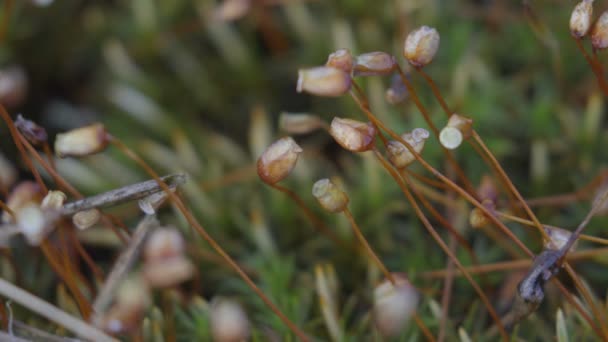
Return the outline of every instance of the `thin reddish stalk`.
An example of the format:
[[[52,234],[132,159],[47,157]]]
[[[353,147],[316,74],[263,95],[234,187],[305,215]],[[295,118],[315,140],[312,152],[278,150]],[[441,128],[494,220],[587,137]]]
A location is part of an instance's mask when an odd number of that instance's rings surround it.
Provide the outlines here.
[[[407,188],[412,186],[407,179],[402,178],[399,174],[381,154],[376,150],[374,150],[374,154],[384,167],[395,180],[410,203],[416,214],[430,234],[440,247],[463,273],[466,278],[477,293],[495,322],[503,338],[503,340],[508,341],[508,336],[500,319],[490,302],[483,291],[467,271],[454,254],[445,243],[423,213],[409,189]]]
[[[512,215],[498,211],[494,212],[500,217],[506,220],[512,221],[523,225],[527,227],[536,227],[532,221],[528,220]],[[599,244],[608,245],[608,239],[593,236],[584,234],[579,235],[579,239],[597,243]],[[565,228],[549,225],[544,224],[543,227],[551,229],[565,229]]]
[[[514,207],[512,194],[520,201],[522,205],[526,208],[526,204],[523,200],[502,168],[493,155],[481,140],[478,134],[473,130],[473,135],[478,142],[479,146],[471,144],[474,148],[478,155],[480,155],[486,164],[489,165],[491,170],[500,177],[497,178],[502,179],[503,186],[506,186],[509,191],[506,192],[513,207]],[[452,111],[449,108],[441,92],[432,78],[420,68],[415,68],[427,82],[431,88],[434,95],[440,104],[448,118],[452,115]],[[481,147],[481,152],[478,148]]]
[[[271,187],[285,194],[293,200],[311,222],[315,230],[324,235],[338,245],[345,248],[352,248],[349,245],[333,233],[333,231],[315,214],[297,194],[289,189],[282,186],[278,184],[272,184]]]
[[[40,246],[43,253],[55,272],[66,284],[77,302],[82,315],[86,317],[90,314],[90,305],[82,295],[75,283],[69,281],[60,265],[56,263],[50,246],[47,241],[43,241]],[[12,119],[2,104],[0,104],[0,115],[7,125],[12,138],[28,168],[33,174],[37,182],[45,194],[48,190],[40,175],[34,166],[31,160],[27,154],[21,140],[22,137],[16,128]]]
[[[584,47],[581,40],[574,37],[575,42],[577,47],[584,57],[587,62],[591,68],[597,79],[599,85],[601,89],[605,96],[608,96],[608,84],[605,79],[603,73],[601,65],[597,63],[589,56]]]
[[[407,168],[402,169],[409,175],[418,180],[432,187],[439,188],[439,189],[448,190],[448,187],[443,183],[439,181],[434,180],[419,174],[411,171]]]
[[[168,185],[160,179],[159,175],[138,155],[119,140],[113,136],[109,136],[110,141],[126,155],[142,167],[151,177],[155,179],[158,184],[182,213],[188,222],[203,238],[230,266],[243,280],[277,316],[300,340],[308,342],[309,338],[292,322],[280,310],[249,277],[239,266],[209,234],[198,222],[177,195],[169,189]]]
[[[504,193],[507,195],[510,207],[516,210],[525,204],[518,203],[514,195],[511,191],[508,191],[508,187],[504,181],[501,177],[499,171],[492,167],[492,163],[488,156],[481,150],[481,147],[468,141],[470,146],[472,146],[475,151],[483,160],[485,164],[489,167],[493,174],[495,179],[499,179],[501,180],[500,184]]]
[[[39,173],[33,164],[26,152],[20,138],[20,134],[16,128],[12,119],[6,110],[3,105],[0,104],[0,114],[7,125],[12,138],[19,151],[22,158],[32,173],[38,185],[40,186],[45,194],[48,190]]]
[[[10,209],[1,199],[0,201],[0,209],[4,210],[7,213],[14,218],[15,218],[15,214],[12,209]]]
[[[587,184],[582,187],[571,193],[528,199],[527,202],[529,206],[538,206],[561,205],[566,205],[578,200],[588,197],[592,193],[598,188],[602,186],[602,185],[608,177],[608,170],[604,170],[597,175]]]
[[[103,272],[92,259],[91,257],[86,251],[84,247],[79,240],[74,230],[69,230],[68,233],[69,236],[72,241],[73,246],[75,246],[76,250],[85,262],[89,268],[93,273],[93,274],[98,281],[102,282],[104,278],[104,274]]]
[[[473,275],[482,274],[499,271],[505,271],[520,270],[528,268],[532,265],[533,261],[530,259],[517,259],[519,260],[514,260],[471,266],[467,266],[466,268],[469,273]],[[573,262],[584,260],[608,254],[608,247],[600,248],[570,253],[566,256],[566,260]],[[443,278],[448,270],[445,269],[436,270],[423,272],[417,275],[426,279],[430,279]],[[461,271],[456,271],[456,276],[462,276]]]
[[[479,261],[473,250],[471,245],[466,240],[453,226],[450,222],[441,215],[416,188],[417,187],[413,186],[412,191],[417,198],[430,214],[434,218],[445,228],[449,231],[449,232],[456,240],[468,253],[474,263],[478,264]],[[400,175],[405,179],[405,175]]]
[[[527,214],[534,223],[545,241],[550,241],[550,239],[542,225],[536,216],[527,204],[517,189],[511,181],[500,164],[489,150],[477,132],[473,131],[473,137],[476,143],[481,147],[492,163],[493,167],[497,170],[508,187],[522,205]],[[564,267],[566,271],[570,276],[575,284],[577,289],[590,306],[596,318],[597,318],[604,337],[608,340],[608,328],[605,323],[606,321],[602,310],[597,307],[596,303],[592,301],[592,297],[587,288],[583,286],[580,280],[570,265],[566,263]]]
[[[500,164],[491,152],[487,147],[477,132],[473,130],[472,136],[476,143],[480,146],[482,150],[486,155],[491,163],[492,167],[498,172],[501,178],[510,191],[517,199],[522,205],[524,209],[529,217],[534,223],[536,227],[539,231],[543,238],[543,239],[548,240],[549,238],[544,229],[542,225],[512,182]]]
[[[446,114],[448,118],[451,116],[452,112],[449,108],[440,91],[433,79],[427,74],[424,72],[422,68],[415,67],[414,69],[425,79],[430,86],[432,91],[439,102],[442,108]]]
[[[449,308],[451,300],[453,287],[454,277],[454,268],[455,266],[452,260],[448,258],[446,267],[447,271],[444,280],[441,302],[441,306],[442,310],[441,313],[440,326],[438,336],[438,341],[442,342],[445,338],[449,313]],[[448,242],[448,246],[453,254],[456,248],[456,239],[451,235]]]
[[[465,190],[456,184],[433,167],[427,162],[415,151],[411,145],[404,140],[388,127],[379,120],[370,112],[368,114],[368,118],[389,134],[394,139],[404,145],[422,166],[438,178],[452,190],[457,193],[474,206],[480,210],[505,234],[527,254],[531,257],[534,255],[513,233],[484,206],[479,203],[475,198]]]
[[[55,160],[54,159],[53,154],[50,148],[48,141],[44,141],[43,146],[43,150],[47,158],[50,165],[53,170],[56,170]]]
[[[393,276],[388,270],[381,260],[373,250],[364,236],[361,231],[348,208],[346,208],[343,212],[346,217],[350,223],[352,229],[360,243],[363,247],[369,256],[374,262],[388,280],[394,285],[397,284]]]
[[[406,87],[411,98],[423,116],[424,119],[429,127],[438,139],[439,131],[432,121],[428,112],[420,100],[415,89],[409,80],[408,80],[400,66],[397,64],[396,66],[402,82]],[[441,147],[446,157],[448,162],[453,168],[464,187],[470,194],[476,197],[476,193],[475,189],[468,178],[467,178],[462,169],[456,161],[451,151]]]
[[[51,177],[55,182],[61,189],[70,193],[70,194],[78,199],[85,197],[81,193],[70,184],[64,180],[62,176],[58,174],[56,170],[51,167],[37,152],[25,138],[18,132],[19,139],[32,155],[41,166],[48,172]],[[127,244],[127,238],[116,229],[112,224],[108,218],[107,215],[102,213],[102,221],[106,226],[110,227],[113,231],[124,244]],[[125,225],[120,222],[120,224],[116,224],[123,229],[128,236],[129,230]]]
[[[503,182],[520,203],[540,233],[543,238],[547,241],[549,238],[542,225],[534,213],[523,198],[494,155],[487,147],[477,132],[473,130],[472,135],[476,143],[480,146],[491,166],[500,176]],[[577,288],[591,307],[594,314],[600,320],[600,326],[604,337],[608,338],[608,331],[604,323],[605,319],[601,312],[591,300],[591,296],[586,288],[582,286],[580,281],[570,266],[566,264],[565,266],[566,270],[573,280]],[[447,115],[452,115],[434,81],[425,73],[421,70],[419,70],[430,85],[434,93]],[[579,40],[577,39],[577,44],[587,60],[591,65],[605,94],[608,95],[606,81],[598,70],[596,66],[587,55]]]
[[[57,258],[56,254],[53,250],[53,248],[49,245],[47,241],[43,241],[40,246],[41,249],[47,260],[56,273],[62,280],[66,285],[74,297],[75,300],[83,317],[89,317],[91,312],[91,308],[90,304],[84,297],[81,293],[76,283],[74,283],[72,279],[65,274],[63,269],[57,262],[56,258]]]
[[[428,328],[417,313],[414,313],[413,317],[414,319],[415,324],[419,327],[425,337],[427,341],[433,342],[436,341],[434,337]]]
[[[356,91],[357,95],[356,95],[351,92],[351,96],[358,98],[359,101],[356,101],[362,108],[365,111],[370,111],[369,102],[366,95],[365,94],[355,81],[353,79],[352,84],[353,87]],[[372,122],[377,132],[377,134],[380,138],[381,139],[384,146],[387,146],[388,142],[386,138],[381,132],[379,128]]]
[[[82,282],[92,293],[93,291],[93,287],[79,271],[74,263],[75,262],[71,255],[71,249],[68,241],[65,235],[65,227],[61,226],[57,227],[59,238],[59,242],[61,246],[57,252],[58,252],[64,267],[66,276],[75,284],[78,284],[78,280]],[[91,317],[82,315],[85,320],[87,320]]]

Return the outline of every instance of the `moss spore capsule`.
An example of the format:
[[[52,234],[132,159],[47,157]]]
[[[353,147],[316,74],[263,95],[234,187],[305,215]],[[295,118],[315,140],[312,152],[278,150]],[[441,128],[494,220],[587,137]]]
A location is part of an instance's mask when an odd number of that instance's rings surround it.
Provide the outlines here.
[[[312,189],[312,193],[322,207],[326,210],[333,213],[338,213],[344,211],[347,207],[349,200],[346,194],[340,189],[329,179],[325,178],[315,182]]]
[[[323,67],[317,67],[299,70],[298,75],[297,87],[296,89],[298,93],[302,92],[306,92],[313,95],[329,97],[337,97],[346,93],[351,89],[352,81],[350,74],[338,68],[322,66]]]
[[[296,165],[299,154],[304,150],[290,137],[285,137],[276,141],[267,148],[258,159],[257,164],[257,171],[260,179],[270,185],[274,184],[282,180],[288,176]]]
[[[374,139],[376,134],[376,128],[370,123],[344,118],[335,117],[332,121],[329,132],[336,142],[347,150],[354,152],[362,152],[367,151],[373,148]]]
[[[575,38],[580,39],[586,36],[591,26],[592,21],[593,9],[593,0],[583,0],[576,5],[572,12],[570,20],[570,32]]]
[[[435,56],[439,46],[440,40],[440,36],[436,29],[428,26],[422,26],[409,34],[405,41],[403,54],[410,64],[411,64],[415,67],[421,68],[431,63]]]

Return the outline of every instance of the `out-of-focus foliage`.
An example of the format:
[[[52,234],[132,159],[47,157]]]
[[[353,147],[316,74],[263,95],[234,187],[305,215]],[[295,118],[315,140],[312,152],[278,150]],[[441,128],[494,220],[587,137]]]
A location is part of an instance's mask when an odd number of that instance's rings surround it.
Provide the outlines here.
[[[329,340],[315,291],[314,265],[331,262],[339,279],[337,299],[340,322],[346,341],[366,341],[376,338],[370,314],[373,287],[382,277],[365,256],[335,245],[314,230],[299,207],[257,179],[255,161],[264,148],[283,134],[277,127],[280,112],[314,113],[329,123],[333,116],[365,118],[351,98],[326,99],[295,93],[298,68],[322,65],[331,51],[346,47],[356,54],[372,51],[391,52],[405,68],[401,46],[408,32],[421,25],[435,26],[442,37],[437,57],[425,70],[434,78],[453,110],[473,118],[477,129],[526,199],[571,192],[592,180],[608,161],[604,98],[591,71],[567,30],[572,1],[534,1],[527,16],[520,1],[341,0],[337,1],[261,0],[231,1],[245,6],[233,18],[221,17],[224,0],[55,1],[43,7],[32,1],[3,1],[0,10],[3,34],[0,46],[0,72],[14,65],[24,70],[28,84],[25,99],[8,110],[34,118],[53,133],[97,121],[105,122],[110,132],[143,156],[161,174],[183,170],[191,177],[181,191],[187,205],[222,246],[251,273],[258,285],[294,323],[319,340]],[[350,198],[350,209],[373,247],[392,271],[406,272],[423,294],[418,314],[435,334],[439,325],[442,278],[421,278],[421,272],[445,268],[447,259],[430,238],[392,180],[369,153],[357,155],[341,150],[326,133],[320,132],[295,137],[305,150],[294,172],[283,184],[301,196],[343,240],[356,242],[344,217],[323,213],[310,195],[312,184],[319,178],[338,177]],[[185,288],[183,297],[161,292],[141,328],[146,338],[174,330],[179,341],[209,339],[209,301],[216,296],[231,297],[243,303],[252,323],[254,341],[289,336],[289,331],[175,212],[164,209],[160,221],[177,225],[188,238],[188,249],[201,278]],[[75,186],[89,194],[148,178],[138,167],[114,149],[82,161],[58,160],[58,170]],[[557,329],[560,340],[593,337],[591,329],[551,286],[541,310],[522,324],[516,332],[525,340],[550,339],[556,335],[555,314],[560,307]],[[493,323],[469,284],[457,277],[449,311],[448,340],[468,335],[473,340],[486,339]],[[11,249],[21,271],[20,285],[69,310],[69,300],[62,304],[57,280],[39,252],[17,242]],[[390,106],[383,97],[391,77],[361,79],[374,113],[397,133],[426,125],[412,101]],[[476,278],[500,314],[507,311],[518,272],[511,270]],[[471,244],[482,264],[513,259],[496,242],[456,217],[456,225]],[[591,194],[567,206],[534,209],[543,223],[572,228],[585,216]],[[604,256],[576,264],[578,273],[603,302],[608,281]],[[474,183],[491,172],[468,145],[455,152],[459,163]],[[445,117],[424,80],[412,72],[412,80],[438,127],[445,125]],[[445,158],[436,139],[428,141],[423,157],[440,170],[445,170]],[[93,241],[89,243],[104,270],[109,268],[119,246],[99,247]],[[512,224],[508,226],[536,253],[542,241],[534,231]],[[14,161],[18,159],[5,126],[0,126],[0,149]],[[15,318],[49,330],[55,330],[24,310],[15,309]],[[587,234],[602,236],[606,220],[598,217],[588,228]],[[423,338],[414,324],[403,332],[402,341]],[[134,210],[128,208],[114,212],[130,223],[138,220]],[[465,266],[473,263],[461,247],[456,251]],[[460,216],[466,218],[470,209],[459,200]],[[600,61],[607,65],[608,55],[599,52]]]

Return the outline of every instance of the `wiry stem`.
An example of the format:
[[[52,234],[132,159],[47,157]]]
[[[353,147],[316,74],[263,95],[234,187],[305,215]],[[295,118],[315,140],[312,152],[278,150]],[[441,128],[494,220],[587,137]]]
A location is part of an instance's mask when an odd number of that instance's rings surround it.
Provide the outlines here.
[[[299,339],[306,342],[310,341],[308,337],[290,320],[279,309],[248,276],[240,267],[224,250],[208,233],[198,222],[177,195],[171,191],[168,185],[161,180],[159,176],[144,160],[119,140],[113,136],[109,136],[110,141],[126,155],[142,167],[159,185],[177,207],[184,216],[188,222],[203,238],[230,266],[260,298],[286,325]]]
[[[601,64],[598,63],[589,56],[584,47],[581,40],[575,37],[573,37],[575,41],[576,45],[579,50],[583,55],[585,59],[591,68],[597,79],[599,85],[601,89],[605,96],[608,96],[608,84],[604,76]]]
[[[536,216],[527,204],[504,170],[500,164],[484,143],[480,136],[473,130],[472,136],[477,144],[479,145],[489,159],[492,164],[493,168],[498,172],[501,178],[506,185],[510,191],[517,199],[522,205],[527,214],[534,223],[544,239],[548,240],[549,238],[542,225]]]
[[[282,186],[278,184],[272,184],[271,187],[285,194],[289,197],[295,202],[305,215],[311,222],[315,230],[324,235],[338,245],[345,248],[351,248],[349,245],[333,233],[333,231],[315,214],[297,194],[289,189]]]
[[[428,328],[417,313],[415,312],[414,311],[413,318],[415,323],[421,330],[427,341],[431,342],[435,342],[436,340]]]
[[[446,267],[447,271],[445,275],[444,281],[443,290],[441,301],[441,306],[442,310],[441,315],[440,326],[438,336],[438,341],[442,342],[445,338],[448,320],[449,312],[450,301],[452,296],[454,277],[454,268],[455,266],[452,260],[448,258]],[[456,248],[456,240],[453,235],[449,237],[448,246],[453,253]]]
[[[410,203],[416,214],[430,234],[440,247],[463,273],[471,285],[477,293],[497,325],[504,341],[508,341],[508,336],[496,312],[493,308],[489,300],[477,283],[466,270],[454,254],[445,243],[424,214],[407,186],[412,187],[407,178],[403,178],[377,150],[374,150],[374,154],[384,167],[395,180]]]
[[[510,179],[500,164],[482,140],[475,130],[472,131],[472,136],[480,148],[482,153],[476,148],[477,153],[481,155],[485,162],[489,164],[490,168],[497,174],[509,191],[507,193],[511,199],[511,194],[513,194],[523,207],[529,216],[534,222],[544,239],[548,238],[542,226]],[[430,86],[434,95],[441,105],[448,118],[453,114],[448,107],[446,102],[441,92],[431,77],[419,68],[415,69],[420,73]]]
[[[400,66],[397,63],[397,70],[400,76],[402,82],[406,87],[412,99],[419,110],[430,129],[432,130],[437,139],[439,136],[439,131],[432,121],[428,112],[420,100],[415,89],[404,73]],[[474,188],[462,169],[455,159],[452,152],[442,146],[442,149],[446,157],[448,162],[454,170],[464,187],[472,196],[476,197],[476,193]]]
[[[528,220],[512,215],[499,211],[495,211],[496,215],[506,220],[512,221],[523,225],[529,227],[535,227],[535,225],[532,221]],[[579,239],[597,243],[599,244],[608,245],[608,239],[593,236],[584,234],[579,234]],[[543,227],[546,229],[565,229],[560,227],[549,225],[544,224]]]
[[[361,231],[348,208],[346,208],[343,212],[346,217],[350,223],[352,229],[360,243],[362,245],[369,256],[374,262],[388,280],[394,285],[397,284],[392,274],[388,270],[381,260],[373,250],[364,236]]]
[[[465,267],[468,272],[473,275],[491,273],[489,272],[505,271],[522,270],[530,267],[533,262],[531,259],[520,259],[518,260],[514,260],[470,266]],[[566,256],[566,260],[572,262],[608,255],[608,248],[604,247],[605,248],[600,248],[582,251],[578,251],[570,253]],[[430,279],[436,279],[445,277],[445,276],[448,271],[447,269],[442,269],[438,270],[428,271],[418,274],[421,278]],[[455,276],[462,276],[462,272],[456,271]]]
[[[503,183],[516,198],[522,206],[541,234],[545,242],[550,240],[543,226],[530,208],[495,157],[487,147],[475,130],[473,129],[472,136],[475,141],[481,148],[487,158],[483,159],[490,162],[490,166],[498,173]],[[577,288],[591,307],[593,312],[600,322],[600,327],[604,336],[608,339],[608,328],[606,328],[604,317],[601,312],[591,300],[591,296],[586,288],[582,284],[572,268],[566,263],[565,268],[567,272],[572,278]],[[424,77],[430,85],[436,97],[442,105],[447,115],[450,116],[451,114],[443,97],[433,81],[429,76],[422,72]],[[598,68],[589,58],[577,38],[577,44],[587,59],[591,64],[603,90],[607,86],[601,71],[601,67]]]
[[[385,131],[394,139],[403,144],[423,167],[429,171],[436,177],[440,179],[449,189],[454,191],[489,217],[493,224],[494,224],[526,253],[530,256],[533,256],[533,253],[501,222],[484,206],[465,190],[456,184],[433,167],[416,152],[412,146],[379,120],[370,112],[368,112],[368,118],[379,127]]]

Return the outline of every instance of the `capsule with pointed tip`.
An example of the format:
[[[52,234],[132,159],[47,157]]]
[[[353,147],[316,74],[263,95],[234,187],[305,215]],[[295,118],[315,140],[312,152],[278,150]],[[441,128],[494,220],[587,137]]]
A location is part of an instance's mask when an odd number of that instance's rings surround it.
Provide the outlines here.
[[[271,144],[262,154],[258,159],[257,164],[257,172],[261,180],[270,185],[274,184],[282,180],[288,176],[296,165],[299,154],[304,150],[290,137],[284,137]]]
[[[347,150],[354,152],[362,152],[370,150],[373,146],[376,130],[374,126],[370,123],[344,118],[335,117],[332,121],[329,132],[336,142]]]
[[[73,157],[81,157],[91,155],[99,152],[105,149],[109,142],[108,135],[103,124],[99,123],[94,124],[72,130],[61,134],[57,134],[55,142],[55,153],[61,158],[72,156]]]
[[[413,163],[416,159],[415,155],[405,146],[401,142],[392,140],[388,142],[387,151],[389,159],[394,166],[398,169],[402,169]],[[429,132],[422,128],[416,128],[411,132],[402,134],[401,138],[411,146],[416,153],[420,154],[424,148],[425,142],[429,137]]]
[[[326,210],[333,213],[338,213],[343,211],[346,209],[349,202],[349,199],[345,193],[340,189],[329,179],[326,178],[316,181],[313,186],[312,193],[322,207]]]
[[[584,37],[588,32],[591,26],[592,21],[593,9],[593,0],[584,0],[577,4],[572,12],[570,20],[570,31],[573,37],[580,39]]]
[[[604,11],[595,23],[592,29],[591,36],[591,41],[592,45],[595,50],[602,50],[608,48],[608,11]]]
[[[360,55],[356,57],[353,72],[354,76],[380,76],[389,74],[396,70],[397,63],[394,56],[384,52],[376,51],[378,52],[371,52]]]
[[[409,34],[406,39],[404,47],[403,55],[414,67],[421,68],[431,63],[438,49],[440,41],[440,36],[436,29],[428,26],[422,26]]]
[[[351,74],[353,70],[354,60],[353,56],[348,49],[339,49],[329,55],[326,64],[327,67],[331,67],[339,69],[347,73],[347,74]]]
[[[297,92],[299,93],[304,91],[313,95],[329,97],[337,97],[346,93],[351,89],[352,81],[350,74],[340,69],[332,67],[323,66],[306,69],[302,69],[298,71]]]

